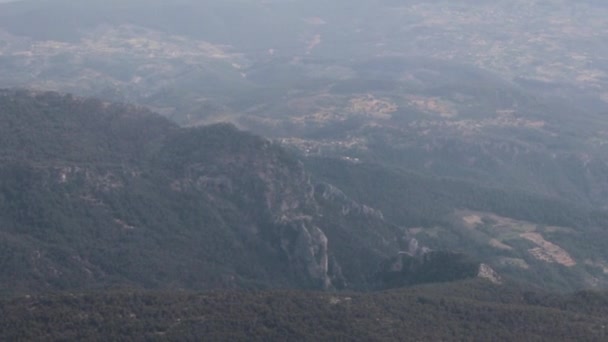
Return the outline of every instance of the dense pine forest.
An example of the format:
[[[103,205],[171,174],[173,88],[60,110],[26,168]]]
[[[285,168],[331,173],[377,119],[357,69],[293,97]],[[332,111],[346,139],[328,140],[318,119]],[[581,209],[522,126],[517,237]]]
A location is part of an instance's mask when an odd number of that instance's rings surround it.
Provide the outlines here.
[[[291,291],[287,290],[259,292],[216,291],[203,293],[181,292],[144,292],[133,290],[117,290],[105,292],[65,293],[19,297],[0,301],[0,339],[7,341],[33,340],[40,341],[84,340],[91,341],[288,341],[544,341],[605,341],[608,321],[608,295],[604,293],[582,292],[571,295],[551,295],[527,291],[515,287],[491,285],[483,281],[467,281],[444,285],[432,285],[375,293],[326,293]]]

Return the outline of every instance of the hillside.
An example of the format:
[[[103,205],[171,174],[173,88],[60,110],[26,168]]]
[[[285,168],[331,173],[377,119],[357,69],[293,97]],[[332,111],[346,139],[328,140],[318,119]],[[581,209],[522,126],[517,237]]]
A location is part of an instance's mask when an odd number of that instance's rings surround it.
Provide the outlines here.
[[[203,293],[179,292],[145,292],[128,290],[105,292],[57,294],[0,300],[0,337],[4,340],[132,340],[137,341],[198,340],[202,338],[221,341],[283,341],[287,340],[320,341],[348,340],[355,341],[519,340],[534,341],[604,341],[608,314],[606,310],[608,298],[605,293],[584,292],[566,296],[560,296],[471,281],[438,286],[429,286],[371,294],[299,292],[295,291],[243,292],[222,291]]]
[[[408,283],[451,280],[477,276],[479,263],[465,258],[449,259],[450,251],[433,252],[421,247],[411,248],[413,240],[398,227],[384,220],[381,212],[352,200],[331,184],[315,182],[297,158],[276,144],[225,124],[194,128],[182,128],[144,109],[54,93],[4,90],[0,94],[0,154],[2,161],[0,173],[0,288],[7,293],[18,292],[97,288],[124,285],[161,289],[263,288],[370,289],[394,286],[383,281],[386,271]],[[385,264],[405,250],[412,266],[405,269],[387,269]],[[449,261],[440,267],[458,266],[459,272],[434,272],[436,261],[446,257]]]
[[[605,288],[607,281],[605,268],[606,262],[605,227],[608,220],[606,213],[565,199],[540,195],[534,192],[484,185],[480,183],[445,177],[439,177],[371,163],[315,157],[305,159],[306,167],[320,180],[334,184],[355,200],[373,204],[378,209],[382,211],[386,220],[397,224],[422,245],[435,249],[456,251],[465,253],[489,265],[501,275],[532,286],[540,285],[547,289],[560,290],[573,290],[587,288]]]
[[[0,196],[2,292],[15,292],[102,288],[123,284],[154,289],[275,288],[342,289],[370,290],[404,286],[425,282],[448,281],[478,276],[481,262],[495,272],[480,272],[494,281],[510,279],[559,291],[603,287],[608,281],[603,227],[608,220],[604,212],[562,199],[455,179],[423,175],[379,164],[310,156],[287,150],[278,144],[224,124],[184,129],[142,108],[47,92],[4,90],[0,97],[2,123],[0,127]]]

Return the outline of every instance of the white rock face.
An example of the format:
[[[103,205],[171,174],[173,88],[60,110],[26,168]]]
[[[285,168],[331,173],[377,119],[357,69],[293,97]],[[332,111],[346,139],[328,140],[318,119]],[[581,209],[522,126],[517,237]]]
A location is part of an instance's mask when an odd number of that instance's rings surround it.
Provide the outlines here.
[[[325,289],[330,288],[332,285],[329,273],[328,239],[322,230],[315,226],[308,227],[303,222],[300,226],[299,234],[296,243],[294,257],[304,263],[308,274],[311,278],[319,281]]]
[[[479,268],[478,277],[481,278],[486,279],[491,282],[495,284],[502,284],[502,279],[498,273],[488,265],[482,263]]]

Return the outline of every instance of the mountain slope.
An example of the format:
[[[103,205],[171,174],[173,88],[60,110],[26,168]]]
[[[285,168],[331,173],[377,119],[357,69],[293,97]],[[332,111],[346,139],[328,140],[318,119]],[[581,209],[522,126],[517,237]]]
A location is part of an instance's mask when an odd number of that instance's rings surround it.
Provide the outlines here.
[[[181,128],[141,108],[57,94],[7,90],[0,93],[1,140],[0,191],[0,287],[5,291],[17,291],[92,288],[129,284],[151,288],[276,288],[287,287],[324,289],[335,288],[369,289],[388,286],[382,282],[383,263],[397,254],[411,242],[400,228],[385,221],[380,212],[352,200],[330,184],[314,183],[300,161],[276,144],[225,124],[196,128]],[[478,264],[471,262],[458,277],[476,277]],[[415,273],[404,274],[413,284],[420,281]],[[413,259],[425,253],[422,249],[410,250]],[[432,281],[453,280],[436,277]]]
[[[118,340],[122,339],[151,341],[208,339],[226,341],[280,341],[291,340],[322,341],[345,340],[353,341],[454,340],[604,341],[608,313],[606,309],[608,298],[605,293],[584,292],[559,296],[478,282],[468,281],[438,286],[426,286],[409,289],[376,293],[325,293],[289,291],[245,292],[216,291],[208,293],[119,291],[31,296],[0,300],[0,338],[7,340]]]

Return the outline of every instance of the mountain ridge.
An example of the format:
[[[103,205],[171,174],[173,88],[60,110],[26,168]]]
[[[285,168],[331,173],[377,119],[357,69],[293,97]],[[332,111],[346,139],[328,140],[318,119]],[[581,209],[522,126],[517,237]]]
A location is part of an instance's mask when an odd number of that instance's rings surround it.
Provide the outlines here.
[[[0,280],[4,289],[65,289],[130,284],[153,288],[280,287],[335,289],[371,289],[386,286],[380,278],[382,261],[395,255],[410,241],[400,228],[385,221],[380,212],[352,200],[330,184],[315,184],[299,159],[277,144],[226,124],[188,128],[182,128],[143,109],[48,92],[4,91],[0,94],[3,148],[4,162],[1,167],[0,206],[2,221],[3,267],[8,270]],[[414,282],[419,272],[426,272],[423,261],[415,271],[401,274]],[[462,277],[476,277],[479,265],[473,262]],[[441,273],[431,279],[441,281]]]

